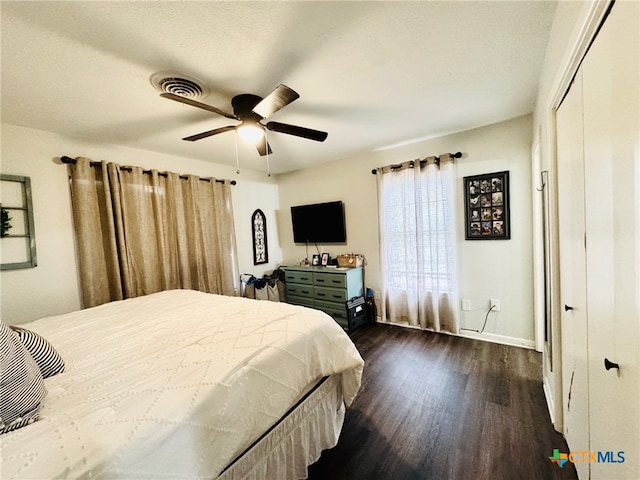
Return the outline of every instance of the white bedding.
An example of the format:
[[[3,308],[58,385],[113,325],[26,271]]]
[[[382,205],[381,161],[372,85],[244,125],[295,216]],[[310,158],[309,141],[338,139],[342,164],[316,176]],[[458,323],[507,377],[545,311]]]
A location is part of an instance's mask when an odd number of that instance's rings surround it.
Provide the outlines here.
[[[346,334],[329,316],[319,311],[288,304],[214,295],[185,290],[174,290],[112,303],[23,325],[47,338],[66,361],[66,372],[44,380],[49,392],[43,403],[40,421],[0,437],[1,479],[107,478],[112,479],[215,478],[227,465],[285,413],[305,389],[325,375],[340,374],[345,403],[349,405],[359,389],[364,362]]]

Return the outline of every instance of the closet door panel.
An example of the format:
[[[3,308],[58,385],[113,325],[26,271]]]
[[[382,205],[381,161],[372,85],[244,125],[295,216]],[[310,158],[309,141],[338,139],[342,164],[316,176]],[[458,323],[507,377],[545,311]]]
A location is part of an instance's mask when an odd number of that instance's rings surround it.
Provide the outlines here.
[[[640,478],[640,355],[640,196],[639,87],[639,1],[616,3],[583,63],[585,194],[587,245],[587,299],[589,334],[588,338],[589,362],[591,451],[611,451],[615,453],[624,452],[624,462],[616,464],[601,462],[591,464],[591,479]],[[605,369],[605,359],[618,364],[620,368]]]
[[[589,450],[589,422],[584,420],[589,417],[589,401],[586,298],[585,239],[583,132],[582,85],[582,76],[579,72],[556,115],[557,135],[557,162],[558,196],[560,264],[560,296],[563,307],[561,311],[562,393],[564,434],[571,451]],[[578,462],[575,466],[581,480],[589,478],[589,464]]]

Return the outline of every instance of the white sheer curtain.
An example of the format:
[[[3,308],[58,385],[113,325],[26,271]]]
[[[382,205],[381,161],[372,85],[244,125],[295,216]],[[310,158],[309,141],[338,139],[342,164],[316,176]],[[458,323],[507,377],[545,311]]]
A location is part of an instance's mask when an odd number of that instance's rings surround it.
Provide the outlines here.
[[[377,170],[381,251],[382,287],[382,321],[408,325],[435,331],[445,330],[454,333],[458,332],[456,264],[455,257],[455,207],[454,188],[455,180],[453,159],[449,154],[443,154],[439,158],[434,157],[381,168]]]

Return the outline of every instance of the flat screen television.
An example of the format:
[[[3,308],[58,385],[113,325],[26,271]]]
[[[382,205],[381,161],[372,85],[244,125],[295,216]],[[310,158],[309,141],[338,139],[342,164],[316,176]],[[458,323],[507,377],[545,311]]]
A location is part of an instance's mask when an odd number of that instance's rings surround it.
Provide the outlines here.
[[[346,229],[343,201],[335,201],[323,203],[294,206],[291,207],[291,213],[294,241],[296,243],[346,243]]]

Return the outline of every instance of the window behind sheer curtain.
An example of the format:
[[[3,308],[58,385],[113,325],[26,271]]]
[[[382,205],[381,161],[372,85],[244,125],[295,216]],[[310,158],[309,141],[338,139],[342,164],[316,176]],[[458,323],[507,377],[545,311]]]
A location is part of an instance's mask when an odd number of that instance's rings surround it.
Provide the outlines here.
[[[432,157],[421,165],[418,161],[379,170],[378,180],[381,250],[384,301],[382,306],[383,320],[431,329],[457,332],[457,286],[456,281],[454,203],[454,181],[453,162],[444,154],[439,162]]]

